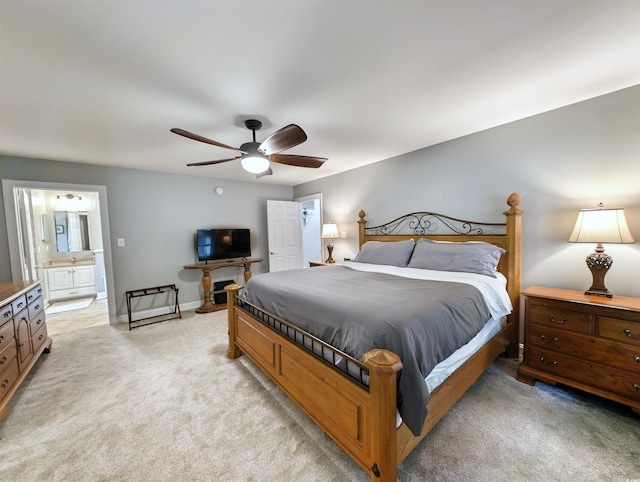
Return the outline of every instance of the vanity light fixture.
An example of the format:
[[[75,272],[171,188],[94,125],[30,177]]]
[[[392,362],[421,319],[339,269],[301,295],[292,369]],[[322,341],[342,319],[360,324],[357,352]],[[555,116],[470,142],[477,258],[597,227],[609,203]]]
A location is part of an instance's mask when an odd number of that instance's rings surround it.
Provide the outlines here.
[[[611,256],[604,253],[603,243],[612,243],[616,244],[627,243],[635,243],[627,224],[623,208],[606,209],[601,202],[596,209],[580,209],[574,229],[567,241],[577,243],[597,243],[595,251],[586,257],[586,263],[592,274],[593,280],[591,288],[584,293],[588,295],[597,295],[611,298],[613,296],[604,285],[604,278],[613,261]]]

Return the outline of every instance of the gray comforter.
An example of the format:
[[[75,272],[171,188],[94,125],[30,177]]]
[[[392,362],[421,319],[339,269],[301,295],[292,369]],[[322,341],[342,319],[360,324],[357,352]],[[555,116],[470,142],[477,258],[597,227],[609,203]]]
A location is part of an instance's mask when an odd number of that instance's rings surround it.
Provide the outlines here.
[[[419,435],[426,416],[429,396],[424,379],[436,365],[472,339],[482,328],[491,315],[479,290],[472,286],[461,283],[410,279],[388,274],[357,271],[340,265],[260,274],[250,279],[242,293],[244,299],[296,325],[357,359],[373,348],[386,348],[400,356],[404,367],[398,375],[397,407],[403,420],[414,435]]]

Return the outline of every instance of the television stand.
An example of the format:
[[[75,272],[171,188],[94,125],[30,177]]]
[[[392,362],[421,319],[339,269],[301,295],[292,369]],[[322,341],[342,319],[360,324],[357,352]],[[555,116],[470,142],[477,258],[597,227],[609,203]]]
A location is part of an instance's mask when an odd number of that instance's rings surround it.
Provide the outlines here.
[[[244,266],[244,277],[245,283],[252,277],[251,268],[251,264],[264,261],[258,257],[234,261],[235,260],[229,260],[217,263],[200,263],[182,266],[185,269],[201,269],[203,274],[202,277],[202,284],[204,292],[204,300],[202,305],[196,309],[196,313],[208,313],[224,309],[226,308],[227,304],[216,304],[212,302],[211,295],[211,280],[210,271],[221,268],[232,266]],[[225,292],[223,289],[218,292]]]

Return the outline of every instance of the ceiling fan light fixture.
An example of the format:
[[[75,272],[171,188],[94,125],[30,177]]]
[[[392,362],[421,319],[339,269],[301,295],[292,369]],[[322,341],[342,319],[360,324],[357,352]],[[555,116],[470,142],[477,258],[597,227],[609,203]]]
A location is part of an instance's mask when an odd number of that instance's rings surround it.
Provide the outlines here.
[[[245,156],[241,161],[242,167],[247,171],[255,174],[263,172],[270,168],[270,164],[269,160],[264,157],[260,156]]]

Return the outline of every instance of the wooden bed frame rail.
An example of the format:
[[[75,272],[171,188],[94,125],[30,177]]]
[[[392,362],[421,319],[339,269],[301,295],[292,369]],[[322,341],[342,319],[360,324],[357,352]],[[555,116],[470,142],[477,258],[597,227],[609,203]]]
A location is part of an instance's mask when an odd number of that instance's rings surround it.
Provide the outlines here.
[[[460,241],[479,240],[498,245],[507,250],[498,268],[507,278],[507,289],[514,307],[505,327],[431,393],[428,414],[420,435],[416,438],[404,424],[396,429],[396,374],[403,367],[399,357],[388,350],[376,349],[365,354],[362,361],[369,373],[369,388],[356,383],[343,372],[332,367],[289,337],[271,327],[238,304],[238,295],[242,287],[236,284],[227,285],[229,342],[227,356],[232,359],[246,354],[277,384],[351,457],[370,475],[372,481],[395,481],[398,465],[424,437],[486,369],[505,349],[508,356],[518,356],[521,224],[520,196],[514,193],[508,199],[509,210],[503,212],[506,217],[505,234],[467,234],[446,236],[425,234],[411,235],[368,234],[363,211],[360,216],[360,245],[369,240],[392,241],[420,237],[442,240]]]

